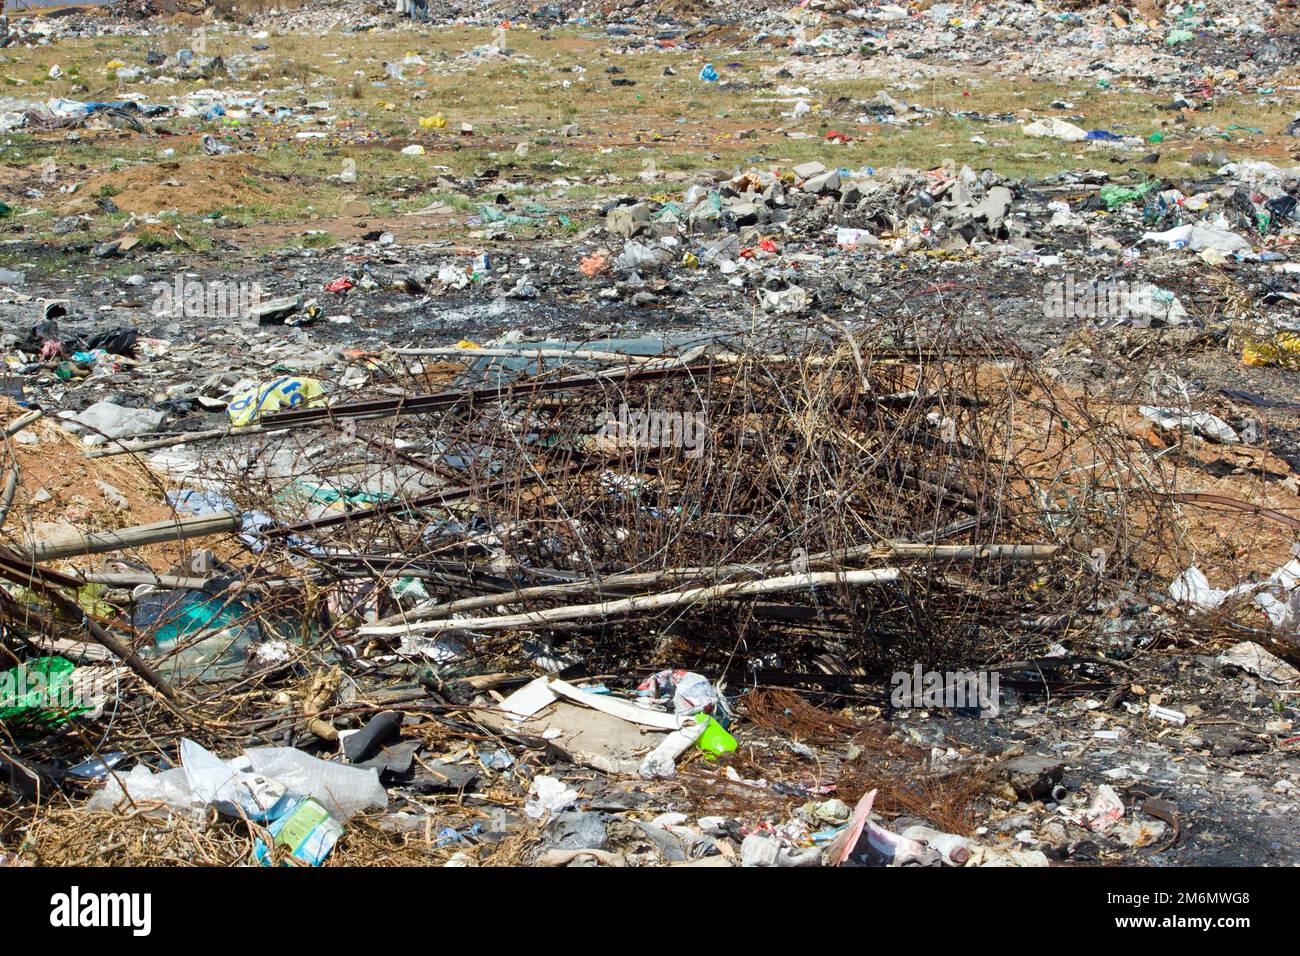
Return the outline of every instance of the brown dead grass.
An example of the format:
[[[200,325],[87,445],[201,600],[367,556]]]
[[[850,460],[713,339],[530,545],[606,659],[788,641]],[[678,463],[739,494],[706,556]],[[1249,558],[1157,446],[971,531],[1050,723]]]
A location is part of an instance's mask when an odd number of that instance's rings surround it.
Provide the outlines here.
[[[80,806],[54,805],[33,815],[17,848],[19,859],[28,864],[51,866],[113,865],[118,866],[236,866],[250,864],[261,828],[241,821],[222,819],[212,813],[203,821],[193,823],[181,817],[150,816],[146,804],[131,812],[88,812]],[[346,832],[324,866],[437,866],[449,859],[456,850],[434,846],[436,831],[399,834],[382,829],[374,816],[357,816],[346,825]],[[483,848],[472,855],[490,857],[493,848]]]

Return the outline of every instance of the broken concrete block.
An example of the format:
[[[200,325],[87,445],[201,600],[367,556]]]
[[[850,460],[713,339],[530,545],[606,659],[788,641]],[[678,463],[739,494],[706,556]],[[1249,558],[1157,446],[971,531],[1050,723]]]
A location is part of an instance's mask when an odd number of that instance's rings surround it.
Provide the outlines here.
[[[607,229],[611,234],[625,238],[629,238],[641,232],[650,221],[650,207],[644,203],[639,203],[631,206],[618,206],[608,212],[606,223]]]
[[[805,191],[819,194],[839,190],[841,179],[838,171],[829,171],[808,179],[803,183],[801,188]]]
[[[827,171],[825,166],[819,162],[814,161],[795,166],[792,170],[795,176],[801,180],[806,180],[822,174]]]

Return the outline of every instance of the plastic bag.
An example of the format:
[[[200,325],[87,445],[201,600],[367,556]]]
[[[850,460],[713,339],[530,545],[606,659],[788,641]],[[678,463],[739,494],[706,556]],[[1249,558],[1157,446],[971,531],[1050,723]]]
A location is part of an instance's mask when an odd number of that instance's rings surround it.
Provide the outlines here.
[[[367,808],[387,808],[388,797],[375,769],[352,767],[318,759],[293,748],[252,748],[245,752],[253,770],[284,785],[288,791],[313,797],[332,815],[344,821]]]
[[[564,783],[556,778],[545,776],[538,776],[533,779],[524,809],[528,817],[538,820],[550,814],[556,814],[566,809],[577,801],[580,795],[577,791],[567,788]]]
[[[240,427],[254,423],[264,414],[284,408],[304,407],[319,403],[325,393],[324,387],[318,380],[302,377],[285,376],[264,386],[260,386],[242,393],[233,400],[228,407],[228,414],[233,426]]]
[[[102,444],[105,438],[115,439],[156,431],[166,417],[165,413],[151,410],[128,408],[102,399],[83,411],[65,419],[67,430],[78,432],[86,428],[93,429],[94,433],[84,436],[85,444]]]
[[[665,250],[653,248],[647,245],[630,240],[624,247],[623,251],[616,257],[613,264],[615,269],[622,273],[626,273],[656,270],[666,262],[669,256]]]
[[[89,711],[89,707],[79,706],[73,679],[76,667],[71,661],[59,656],[35,658],[15,668],[0,673],[0,722],[14,726],[30,723],[60,725],[72,716]]]
[[[810,300],[809,292],[798,286],[792,285],[782,290],[772,290],[762,289],[758,290],[759,302],[764,312],[776,314],[792,314],[802,312],[808,308]]]
[[[1171,430],[1181,427],[1189,427],[1199,434],[1213,441],[1225,443],[1238,443],[1242,440],[1233,428],[1221,419],[1207,412],[1191,412],[1178,409],[1141,405],[1139,409],[1139,413],[1162,429]]]
[[[1145,232],[1142,237],[1142,242],[1164,242],[1170,248],[1190,248],[1194,253],[1213,248],[1225,254],[1251,249],[1250,243],[1241,237],[1225,229],[1212,228],[1195,225],[1185,225],[1161,232]]]
[[[200,817],[204,811],[204,806],[196,801],[187,775],[183,768],[174,768],[155,774],[143,765],[138,765],[125,774],[110,775],[103,788],[94,794],[86,806],[89,811],[105,811],[114,809],[128,793],[134,804],[162,803],[168,812],[195,818]]]
[[[162,801],[171,812],[197,817],[210,805],[224,813],[237,815],[241,811],[251,819],[276,819],[291,811],[291,800],[312,797],[332,816],[344,820],[365,809],[387,807],[387,795],[375,770],[351,767],[320,760],[293,748],[253,748],[234,761],[222,760],[187,738],[180,741],[183,766],[155,774],[139,765],[120,778],[133,802]],[[110,776],[104,788],[92,797],[88,810],[108,810],[116,806],[125,794],[116,777]]]
[[[1023,132],[1026,136],[1055,138],[1067,142],[1076,142],[1086,140],[1088,136],[1087,132],[1078,126],[1057,118],[1051,117],[1033,122],[1022,127]]]
[[[189,739],[182,739],[180,746],[181,760],[193,799],[205,806],[210,805],[225,815],[260,820],[277,817],[284,808],[286,790],[283,785],[262,775],[248,773],[237,768],[237,762],[224,761]]]
[[[1148,182],[1132,187],[1117,185],[1107,185],[1102,187],[1099,194],[1100,199],[1107,209],[1112,209],[1140,199],[1153,189],[1159,185],[1159,180],[1149,180]]]
[[[680,715],[715,714],[724,712],[722,700],[712,683],[703,675],[683,669],[659,671],[637,687],[639,694],[659,699],[671,697],[675,713]]]

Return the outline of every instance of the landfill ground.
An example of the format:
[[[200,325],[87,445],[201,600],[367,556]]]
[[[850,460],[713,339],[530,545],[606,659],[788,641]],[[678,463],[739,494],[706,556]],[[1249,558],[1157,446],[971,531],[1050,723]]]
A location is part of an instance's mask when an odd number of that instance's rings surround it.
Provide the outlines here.
[[[1292,3],[994,3],[690,2],[430,5],[426,20],[388,4],[130,3],[11,12],[0,48],[0,825],[0,865],[1263,867],[1300,864],[1300,13]]]

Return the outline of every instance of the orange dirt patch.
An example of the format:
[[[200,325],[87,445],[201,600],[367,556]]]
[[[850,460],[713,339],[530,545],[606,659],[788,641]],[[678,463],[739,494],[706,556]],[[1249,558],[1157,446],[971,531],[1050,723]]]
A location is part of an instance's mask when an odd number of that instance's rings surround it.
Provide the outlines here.
[[[113,530],[170,519],[176,515],[162,498],[167,485],[134,457],[128,455],[94,459],[85,458],[80,438],[66,431],[48,416],[23,430],[38,439],[34,445],[0,439],[0,490],[4,485],[14,461],[19,465],[19,482],[12,507],[0,535],[0,542],[12,547],[24,547],[33,541],[63,538],[77,531]],[[164,573],[196,549],[214,546],[215,538],[145,546],[125,555]],[[0,424],[8,424],[25,412],[8,399],[0,399]],[[51,566],[94,567],[107,556],[90,556],[55,562]],[[126,498],[125,508],[116,498]]]
[[[291,190],[286,178],[260,170],[250,157],[236,155],[183,161],[166,161],[130,167],[91,178],[73,199],[64,205],[65,212],[86,212],[94,209],[94,199],[108,195],[119,209],[129,213],[150,214],[173,209],[183,214],[203,214],[236,206],[285,202],[291,198]]]

